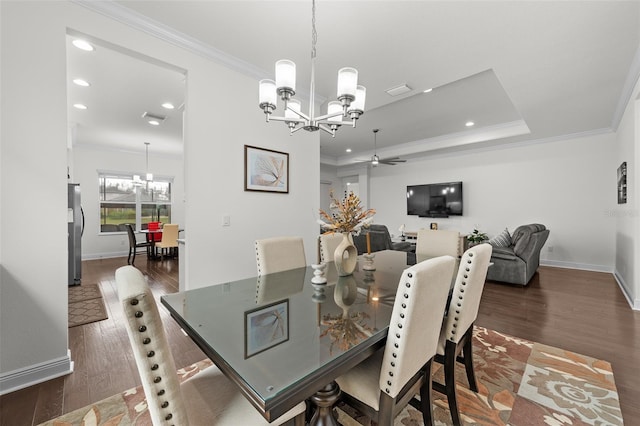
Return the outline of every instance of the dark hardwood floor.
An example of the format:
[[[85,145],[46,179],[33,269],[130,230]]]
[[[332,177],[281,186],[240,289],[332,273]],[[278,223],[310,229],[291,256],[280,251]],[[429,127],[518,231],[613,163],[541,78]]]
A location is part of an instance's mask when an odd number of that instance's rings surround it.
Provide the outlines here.
[[[606,360],[612,363],[624,419],[627,425],[640,425],[640,312],[632,311],[611,274],[545,267],[541,267],[527,288],[487,282],[476,324],[509,334]],[[110,319],[69,329],[69,346],[76,367],[73,374],[0,397],[0,426],[34,425],[130,388],[140,384],[117,298],[113,271],[126,264],[126,258],[83,261],[83,284],[98,283],[102,289]],[[143,256],[137,256],[137,265],[145,274],[156,297],[177,291],[178,268],[177,260],[149,261]],[[202,359],[206,356],[181,331],[165,310],[161,309],[178,369]]]

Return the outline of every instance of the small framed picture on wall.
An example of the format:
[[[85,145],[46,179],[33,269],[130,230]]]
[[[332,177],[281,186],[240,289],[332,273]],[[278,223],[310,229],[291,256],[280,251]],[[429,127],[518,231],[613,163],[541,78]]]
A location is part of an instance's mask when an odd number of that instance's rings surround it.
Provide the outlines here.
[[[245,146],[245,162],[244,166],[245,172],[245,183],[244,187],[245,191],[257,191],[287,193],[289,192],[289,154],[282,152],[246,145]]]
[[[617,170],[617,198],[618,204],[625,204],[627,201],[627,163],[623,162]]]
[[[438,228],[438,224],[434,222],[430,223],[430,229],[433,230],[437,230]]]

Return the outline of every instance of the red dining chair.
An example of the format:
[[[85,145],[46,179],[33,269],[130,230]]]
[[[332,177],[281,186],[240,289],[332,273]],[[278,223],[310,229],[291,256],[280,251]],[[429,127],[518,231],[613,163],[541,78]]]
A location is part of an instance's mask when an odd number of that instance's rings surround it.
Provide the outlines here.
[[[148,222],[148,230],[151,231],[157,230],[161,229],[162,222]],[[149,240],[152,241],[158,242],[162,240],[162,232],[155,232],[150,234],[150,236]]]

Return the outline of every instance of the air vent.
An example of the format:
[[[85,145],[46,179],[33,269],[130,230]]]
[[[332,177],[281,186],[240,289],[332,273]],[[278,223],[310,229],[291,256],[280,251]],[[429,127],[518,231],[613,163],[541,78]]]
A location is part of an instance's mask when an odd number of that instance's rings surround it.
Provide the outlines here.
[[[142,116],[144,118],[146,118],[150,120],[156,120],[161,122],[165,120],[166,118],[167,117],[163,115],[146,112],[144,112]]]
[[[397,96],[411,91],[411,89],[408,85],[404,84],[402,84],[402,85],[385,90],[387,91],[385,92],[391,96]]]

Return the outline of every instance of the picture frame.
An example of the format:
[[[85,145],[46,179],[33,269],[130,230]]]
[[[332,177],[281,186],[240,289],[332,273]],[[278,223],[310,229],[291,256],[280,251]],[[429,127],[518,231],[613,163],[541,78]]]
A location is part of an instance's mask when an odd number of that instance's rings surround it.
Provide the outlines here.
[[[430,223],[430,229],[433,230],[437,230],[438,228],[438,224],[434,222]]]
[[[245,345],[244,357],[247,359],[266,350],[285,342],[289,340],[289,300],[285,299],[270,304],[261,306],[257,308],[245,312]]]
[[[617,170],[617,200],[618,204],[625,204],[627,201],[627,163],[623,161]]]
[[[244,191],[253,191],[283,193],[289,193],[289,154],[287,153],[248,145],[244,145]]]

